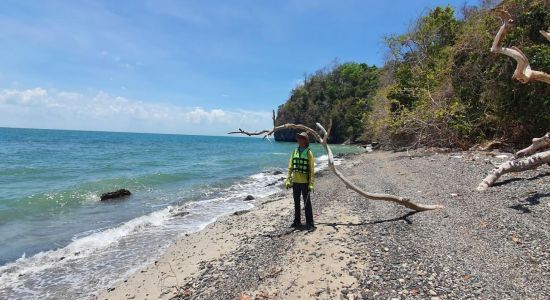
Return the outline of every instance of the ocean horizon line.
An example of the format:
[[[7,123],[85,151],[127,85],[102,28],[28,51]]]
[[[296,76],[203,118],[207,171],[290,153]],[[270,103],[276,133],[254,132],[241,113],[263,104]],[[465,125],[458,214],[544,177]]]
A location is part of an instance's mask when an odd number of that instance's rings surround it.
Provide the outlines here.
[[[215,137],[238,138],[264,138],[261,136],[241,136],[225,134],[218,134],[220,135],[212,134],[204,134],[182,133],[173,133],[151,132],[143,132],[121,131],[98,130],[80,129],[74,129],[52,128],[44,128],[24,127],[20,127],[0,126],[0,129],[15,129],[30,130],[34,130],[41,131],[39,130],[50,131],[61,131],[78,132],[101,133],[129,134],[154,135],[166,135],[198,137]],[[231,130],[233,129],[228,129],[228,133]]]

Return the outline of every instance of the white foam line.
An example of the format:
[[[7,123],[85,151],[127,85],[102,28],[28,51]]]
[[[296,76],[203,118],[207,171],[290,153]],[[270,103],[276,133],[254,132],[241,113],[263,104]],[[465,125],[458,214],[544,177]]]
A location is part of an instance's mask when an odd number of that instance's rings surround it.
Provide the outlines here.
[[[203,200],[186,203],[180,207],[169,206],[157,211],[130,220],[116,227],[94,232],[86,236],[76,238],[68,245],[59,249],[41,252],[29,257],[23,256],[17,260],[0,267],[0,289],[10,287],[22,287],[26,293],[31,294],[35,293],[22,286],[21,276],[30,277],[30,275],[77,260],[89,258],[103,251],[109,251],[108,248],[130,234],[142,231],[158,230],[164,228],[174,211],[180,211],[185,210],[190,212],[190,216],[208,213],[208,207],[214,208],[216,202],[220,204],[228,201],[241,200],[248,195],[252,195],[256,198],[261,198],[269,196],[281,190],[276,183],[286,176],[286,171],[276,175],[271,170],[251,175],[245,182],[238,182],[221,191],[221,196]],[[193,225],[187,232],[199,232],[222,216],[232,213],[235,207],[228,206],[224,211],[205,221]],[[328,157],[324,155],[316,158],[316,171],[320,171],[328,167]],[[253,201],[245,203],[247,207],[254,208]],[[338,159],[335,163],[340,164],[342,160]],[[133,274],[130,270],[125,274]],[[135,271],[141,267],[131,269]]]
[[[58,267],[63,264],[76,260],[83,259],[92,255],[98,251],[105,249],[125,236],[142,228],[150,226],[161,226],[170,215],[169,211],[170,207],[131,220],[119,226],[95,233],[89,235],[75,240],[63,248],[41,252],[29,257],[23,256],[14,262],[5,265],[0,267],[0,287],[15,286],[19,283],[19,275],[31,275],[55,266]]]
[[[162,209],[143,216],[138,217],[128,221],[119,226],[99,231],[93,231],[88,235],[74,239],[71,243],[63,248],[41,252],[29,257],[23,256],[15,261],[0,267],[0,288],[14,287],[21,286],[20,276],[28,277],[54,267],[59,267],[70,262],[88,258],[102,251],[108,251],[107,249],[124,237],[136,232],[150,230],[154,228],[162,228],[166,221],[170,219],[174,207],[169,206]],[[264,197],[276,193],[278,189],[264,184],[277,181],[282,175],[267,175],[263,173],[259,173],[250,176],[248,182],[234,184],[222,192],[222,196],[194,202],[187,203],[177,210],[184,209],[196,214],[200,208],[202,214],[208,211],[208,206],[214,203],[221,203],[233,199],[243,198],[249,194],[255,194],[255,197]],[[228,206],[227,210],[200,224],[196,224],[196,231],[200,231],[223,215],[232,213]],[[255,207],[251,202],[245,205],[250,208]]]

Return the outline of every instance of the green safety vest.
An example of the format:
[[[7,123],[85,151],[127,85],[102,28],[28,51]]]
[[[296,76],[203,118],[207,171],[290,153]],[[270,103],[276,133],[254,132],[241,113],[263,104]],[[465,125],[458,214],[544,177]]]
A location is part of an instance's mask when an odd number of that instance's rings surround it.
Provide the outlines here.
[[[301,152],[297,149],[294,150],[292,158],[292,168],[294,172],[302,173],[305,174],[309,174],[309,159],[308,154],[311,150],[308,148]]]

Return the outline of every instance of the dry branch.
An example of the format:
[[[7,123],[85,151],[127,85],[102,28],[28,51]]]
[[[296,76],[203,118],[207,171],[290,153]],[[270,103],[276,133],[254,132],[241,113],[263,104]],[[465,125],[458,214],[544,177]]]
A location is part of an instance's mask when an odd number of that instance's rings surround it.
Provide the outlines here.
[[[532,70],[528,59],[522,51],[516,47],[508,48],[502,46],[504,37],[513,23],[510,14],[506,11],[497,11],[503,23],[495,37],[493,44],[491,48],[491,52],[506,55],[516,60],[517,64],[516,69],[514,73],[513,78],[523,83],[528,83],[532,81],[541,81],[550,84],[550,75],[544,72]],[[550,41],[550,32],[540,31],[542,35]]]
[[[517,152],[515,156],[518,157],[523,157],[534,154],[540,150],[547,149],[545,148],[550,148],[550,133],[549,131],[546,135],[540,138],[535,138],[532,140],[532,144],[528,147],[524,149]]]
[[[270,130],[264,130],[256,132],[248,132],[241,129],[237,131],[228,133],[231,134],[242,134],[252,136],[264,135],[264,139],[279,130],[288,129],[296,129],[307,132],[313,136],[323,147],[327,154],[329,167],[344,184],[350,189],[356,192],[366,198],[371,200],[392,202],[416,211],[422,211],[433,210],[443,208],[439,205],[429,205],[419,204],[412,202],[407,198],[388,194],[372,193],[363,190],[346,178],[336,167],[334,163],[334,157],[331,149],[328,143],[330,132],[332,125],[332,120],[327,131],[320,123],[316,123],[316,124],[321,134],[314,130],[306,126],[299,124],[287,124],[276,126]]]
[[[533,169],[538,167],[544,164],[550,163],[550,151],[546,151],[532,155],[528,157],[520,159],[514,159],[504,163],[499,166],[490,173],[480,184],[477,189],[480,191],[484,191],[489,187],[494,185],[497,180],[503,175],[507,173],[514,172],[519,172]]]
[[[543,137],[533,139],[530,146],[522,150],[518,151],[513,159],[502,164],[496,168],[480,183],[477,189],[481,191],[485,190],[489,187],[494,185],[497,180],[504,174],[512,172],[517,172],[534,169],[544,164],[550,164],[550,151],[540,152],[550,147],[550,132]],[[510,15],[507,11],[497,11],[503,23],[495,37],[491,52],[498,53],[514,58],[517,62],[517,66],[513,78],[523,83],[528,83],[532,81],[540,81],[550,84],[550,75],[544,72],[532,70],[528,59],[522,51],[516,47],[508,48],[502,46],[502,42],[513,21]],[[550,41],[550,28],[549,31],[539,31],[543,36]]]
[[[519,172],[534,169],[545,164],[550,164],[550,151],[538,152],[550,148],[550,132],[540,138],[534,138],[530,146],[522,150],[518,151],[513,159],[498,166],[481,182],[477,188],[480,191],[484,191],[489,187],[493,186],[502,175],[513,172]]]

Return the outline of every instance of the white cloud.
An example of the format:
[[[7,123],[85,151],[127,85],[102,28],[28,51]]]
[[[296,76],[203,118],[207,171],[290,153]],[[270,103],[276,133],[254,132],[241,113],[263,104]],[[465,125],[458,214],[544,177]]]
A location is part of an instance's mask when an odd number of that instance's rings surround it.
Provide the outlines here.
[[[35,88],[35,89],[19,91],[17,90],[3,90],[0,94],[0,103],[4,103],[18,105],[33,105],[36,101],[40,102],[44,102],[44,99],[42,99],[46,94],[47,96],[47,91],[41,88]]]
[[[205,134],[223,134],[237,128],[263,129],[271,126],[271,113],[262,111],[250,111],[238,109],[207,109],[200,107],[187,107],[170,104],[163,104],[131,100],[124,97],[114,96],[104,92],[100,92],[90,95],[73,92],[50,90],[38,88],[24,90],[14,89],[8,89],[0,90],[0,126],[95,130],[129,131],[144,132]]]

